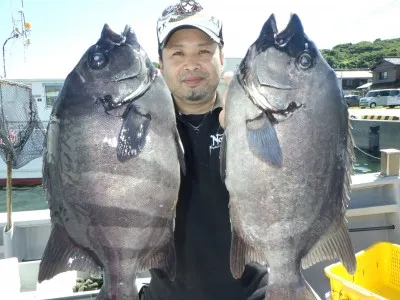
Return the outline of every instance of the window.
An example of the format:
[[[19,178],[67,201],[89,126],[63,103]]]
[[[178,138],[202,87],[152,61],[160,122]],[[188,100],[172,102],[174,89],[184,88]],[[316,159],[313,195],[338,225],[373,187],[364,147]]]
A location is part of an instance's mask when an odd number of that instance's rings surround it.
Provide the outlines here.
[[[390,96],[398,96],[400,93],[400,91],[398,90],[391,90],[390,92]]]
[[[53,105],[57,97],[62,86],[61,84],[45,84],[45,88],[46,106],[48,107]]]
[[[369,91],[366,95],[366,97],[376,97],[378,93],[379,92],[373,91]]]
[[[344,85],[347,86],[353,86],[353,80],[351,79],[346,79],[344,80],[343,81]]]
[[[388,91],[380,91],[379,94],[379,96],[389,96],[390,92]]]
[[[384,80],[388,78],[388,74],[387,71],[383,71],[385,72],[380,72],[379,75],[379,80]]]

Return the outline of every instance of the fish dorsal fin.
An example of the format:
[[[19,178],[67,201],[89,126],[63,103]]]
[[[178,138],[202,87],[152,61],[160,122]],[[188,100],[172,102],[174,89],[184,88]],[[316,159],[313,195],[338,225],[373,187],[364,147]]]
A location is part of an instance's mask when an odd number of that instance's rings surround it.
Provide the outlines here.
[[[352,132],[351,117],[350,119],[347,115],[348,123],[347,141],[346,158],[346,166],[345,183],[343,187],[343,197],[342,201],[344,209],[345,207],[346,209],[348,205],[350,200],[351,186],[351,177],[353,174],[353,162],[355,158],[354,147],[354,140]],[[347,106],[345,109],[347,110]]]
[[[100,263],[95,262],[88,252],[72,242],[67,233],[64,227],[56,223],[55,223],[52,228],[49,240],[43,254],[39,267],[38,282],[40,283],[45,280],[48,280],[60,273],[73,270],[87,272],[101,273]]]

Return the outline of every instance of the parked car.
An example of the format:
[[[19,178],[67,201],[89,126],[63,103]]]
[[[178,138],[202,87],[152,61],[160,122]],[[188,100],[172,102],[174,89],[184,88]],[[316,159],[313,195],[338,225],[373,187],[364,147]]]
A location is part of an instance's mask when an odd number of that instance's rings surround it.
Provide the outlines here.
[[[344,97],[346,102],[349,108],[350,107],[357,107],[359,106],[360,96],[356,95],[345,95]]]
[[[388,106],[389,108],[393,108],[396,106],[400,106],[400,89],[383,89],[381,90],[373,90],[369,91],[362,99],[361,97],[359,105],[362,109],[363,108],[367,107],[374,108],[377,106],[384,106],[384,107]]]

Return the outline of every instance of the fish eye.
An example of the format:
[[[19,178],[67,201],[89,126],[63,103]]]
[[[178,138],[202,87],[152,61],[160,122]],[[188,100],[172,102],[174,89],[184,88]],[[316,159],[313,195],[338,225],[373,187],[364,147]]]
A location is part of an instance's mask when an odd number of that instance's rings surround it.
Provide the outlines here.
[[[307,69],[311,67],[312,63],[312,59],[311,55],[307,52],[304,52],[299,56],[298,61],[299,66],[303,69]]]
[[[89,55],[88,59],[89,65],[92,69],[98,70],[103,68],[108,64],[109,60],[109,59],[104,50],[102,49],[94,49]]]

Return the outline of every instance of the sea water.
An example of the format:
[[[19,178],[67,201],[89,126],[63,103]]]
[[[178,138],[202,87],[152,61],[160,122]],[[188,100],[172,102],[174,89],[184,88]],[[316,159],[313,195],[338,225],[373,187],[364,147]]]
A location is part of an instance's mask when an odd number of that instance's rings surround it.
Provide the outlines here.
[[[12,191],[12,200],[13,206],[12,208],[13,212],[22,211],[47,209],[48,206],[42,186],[36,186],[34,187],[14,187]],[[354,164],[354,174],[360,174],[380,171],[380,158],[369,153],[363,151],[356,148],[355,153],[356,160]],[[6,191],[5,187],[0,189],[0,212],[6,212]]]

